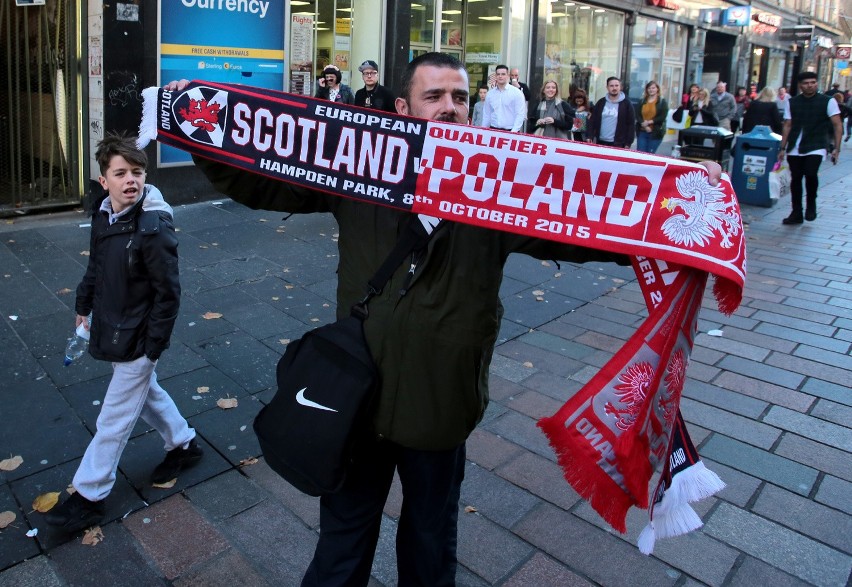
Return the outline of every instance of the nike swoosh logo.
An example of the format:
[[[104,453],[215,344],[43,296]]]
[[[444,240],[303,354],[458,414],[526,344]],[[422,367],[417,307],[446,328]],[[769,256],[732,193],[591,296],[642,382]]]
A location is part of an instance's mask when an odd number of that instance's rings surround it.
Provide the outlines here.
[[[299,404],[304,406],[332,412],[337,412],[337,410],[328,407],[305,398],[305,392],[307,388],[302,388],[296,395],[296,400]]]

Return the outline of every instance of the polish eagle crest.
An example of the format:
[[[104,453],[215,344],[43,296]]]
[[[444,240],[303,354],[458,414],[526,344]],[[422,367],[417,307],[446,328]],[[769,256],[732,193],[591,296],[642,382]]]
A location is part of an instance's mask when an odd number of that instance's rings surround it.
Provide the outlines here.
[[[689,247],[696,246],[702,247],[710,243],[717,231],[721,237],[720,247],[729,248],[734,245],[730,238],[739,235],[741,219],[734,200],[728,198],[720,187],[712,186],[703,172],[693,171],[676,178],[675,184],[680,196],[662,199],[661,207],[674,214],[662,223],[662,232],[675,244]]]

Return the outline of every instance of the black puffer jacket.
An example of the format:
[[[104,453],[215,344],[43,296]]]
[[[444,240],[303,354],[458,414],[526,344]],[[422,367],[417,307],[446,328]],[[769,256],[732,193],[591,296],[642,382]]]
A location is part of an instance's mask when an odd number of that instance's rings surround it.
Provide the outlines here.
[[[111,226],[107,212],[100,210],[93,215],[92,222],[89,263],[85,275],[77,288],[76,311],[78,315],[92,314],[89,352],[96,359],[118,362],[131,361],[145,355],[154,362],[167,347],[179,309],[181,291],[180,287],[177,249],[178,241],[173,227],[171,209],[154,186],[146,185],[144,196]]]

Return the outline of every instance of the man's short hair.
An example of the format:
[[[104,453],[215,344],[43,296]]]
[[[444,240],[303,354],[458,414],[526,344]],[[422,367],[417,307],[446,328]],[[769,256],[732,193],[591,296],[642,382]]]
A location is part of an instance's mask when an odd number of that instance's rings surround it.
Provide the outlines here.
[[[401,78],[400,85],[400,97],[407,101],[409,100],[415,72],[420,66],[429,66],[441,68],[447,68],[464,71],[464,66],[457,58],[449,54],[434,52],[430,52],[419,56],[410,62],[404,71]]]
[[[506,70],[508,73],[509,69],[508,66],[504,64],[499,64],[501,65],[497,65],[495,69],[495,74],[498,70],[502,69]]]
[[[615,76],[611,76],[606,79],[606,85],[610,85],[608,84],[612,81],[619,81],[619,83],[621,82],[620,78]]]
[[[120,156],[133,166],[141,167],[143,170],[147,169],[148,161],[146,153],[137,147],[137,138],[122,132],[109,131],[98,144],[95,155],[102,176],[106,172],[113,157]]]
[[[797,77],[797,81],[801,82],[802,81],[814,79],[815,81],[818,77],[815,72],[808,71],[804,71],[799,73]]]

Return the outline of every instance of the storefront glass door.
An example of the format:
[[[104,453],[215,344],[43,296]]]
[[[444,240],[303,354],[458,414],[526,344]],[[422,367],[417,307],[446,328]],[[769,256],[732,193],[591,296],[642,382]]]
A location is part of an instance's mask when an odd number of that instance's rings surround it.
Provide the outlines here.
[[[559,84],[561,95],[566,98],[573,89],[583,89],[588,93],[590,101],[595,101],[606,93],[606,77],[618,76],[621,70],[621,57],[624,20],[622,13],[568,1],[559,1],[548,4],[548,10],[545,48],[544,80],[553,79]]]

